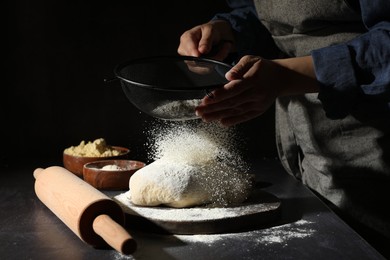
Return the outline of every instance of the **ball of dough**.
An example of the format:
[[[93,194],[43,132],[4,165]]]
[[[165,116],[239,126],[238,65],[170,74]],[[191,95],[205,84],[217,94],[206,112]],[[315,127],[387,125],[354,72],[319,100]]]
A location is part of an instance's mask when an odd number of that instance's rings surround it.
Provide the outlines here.
[[[245,200],[248,196],[252,187],[252,183],[248,175],[241,174],[236,172],[231,168],[216,163],[204,165],[192,165],[184,163],[174,163],[160,159],[138,170],[130,179],[129,185],[131,201],[133,204],[143,206],[151,206],[164,205],[179,208],[188,207],[212,203],[216,204],[224,205],[236,203],[240,203]]]
[[[138,170],[130,179],[129,185],[131,200],[133,204],[145,206],[155,206],[163,204],[168,206],[180,208],[207,203],[210,196],[206,190],[202,188],[199,170],[195,167],[185,164],[176,164],[166,163],[158,160]]]

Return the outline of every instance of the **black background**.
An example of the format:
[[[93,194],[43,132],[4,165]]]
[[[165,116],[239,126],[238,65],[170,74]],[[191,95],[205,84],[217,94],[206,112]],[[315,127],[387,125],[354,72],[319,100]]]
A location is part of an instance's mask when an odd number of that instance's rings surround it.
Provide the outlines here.
[[[211,19],[215,13],[229,10],[224,1],[220,0],[182,1],[133,1],[129,0],[97,1],[37,1],[18,0],[7,2],[7,12],[6,35],[3,39],[7,44],[4,54],[6,58],[5,80],[1,90],[2,141],[0,157],[3,166],[30,161],[38,164],[61,162],[63,149],[72,145],[78,145],[81,140],[91,141],[103,136],[109,144],[130,147],[132,159],[146,160],[145,144],[146,140],[145,129],[153,119],[137,110],[126,98],[122,90],[118,85],[105,83],[104,79],[113,78],[113,70],[116,65],[127,60],[140,57],[171,54],[176,56],[180,36],[185,30]],[[273,109],[263,116],[238,126],[237,131],[249,140],[240,147],[248,158],[275,157]]]

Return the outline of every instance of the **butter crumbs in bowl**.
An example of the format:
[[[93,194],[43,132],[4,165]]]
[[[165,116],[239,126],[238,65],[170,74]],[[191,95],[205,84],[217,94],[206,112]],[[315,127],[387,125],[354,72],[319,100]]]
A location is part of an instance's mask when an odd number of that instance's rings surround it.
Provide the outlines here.
[[[84,164],[91,162],[102,160],[115,159],[126,159],[130,151],[128,148],[117,146],[112,146],[107,144],[104,138],[100,138],[93,141],[85,142],[83,139],[78,146],[72,146],[65,149],[63,153],[63,161],[64,167],[73,173],[80,177],[83,177],[83,168]]]

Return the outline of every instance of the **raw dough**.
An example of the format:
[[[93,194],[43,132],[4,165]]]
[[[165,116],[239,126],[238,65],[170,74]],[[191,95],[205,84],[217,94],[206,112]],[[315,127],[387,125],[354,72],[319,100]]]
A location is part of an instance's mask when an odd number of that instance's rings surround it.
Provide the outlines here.
[[[207,206],[222,207],[241,203],[248,197],[252,187],[252,179],[249,173],[249,168],[236,149],[237,145],[234,128],[223,127],[218,124],[206,123],[196,123],[194,119],[177,123],[164,124],[160,127],[152,127],[153,162],[137,171],[130,179],[129,185],[130,199],[133,204],[140,206],[152,206],[165,205],[180,208],[208,204]]]
[[[129,185],[131,200],[133,204],[141,206],[155,206],[163,204],[172,207],[180,208],[206,204],[213,204],[216,206],[224,206],[241,203],[248,197],[252,187],[252,182],[249,175],[237,172],[232,168],[226,165],[219,163],[214,163],[191,165],[187,163],[180,163],[159,159],[137,171],[130,179]]]

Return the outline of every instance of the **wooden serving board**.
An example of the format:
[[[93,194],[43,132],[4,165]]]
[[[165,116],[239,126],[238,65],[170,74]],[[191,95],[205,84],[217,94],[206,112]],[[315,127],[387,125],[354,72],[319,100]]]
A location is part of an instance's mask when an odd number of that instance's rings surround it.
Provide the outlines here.
[[[131,203],[129,197],[129,192],[123,193],[118,195],[113,198],[122,208],[126,216],[126,228],[158,233],[181,234],[209,234],[235,232],[255,229],[268,226],[279,219],[281,203],[280,199],[273,195],[264,191],[257,189],[251,195],[244,203],[235,206],[223,208],[210,208],[204,207],[182,208],[181,209],[166,207],[143,207],[137,206]]]

